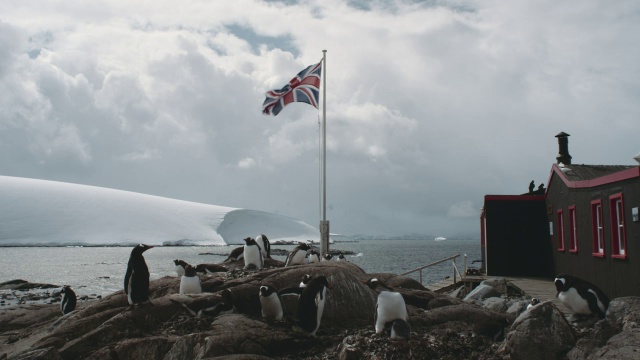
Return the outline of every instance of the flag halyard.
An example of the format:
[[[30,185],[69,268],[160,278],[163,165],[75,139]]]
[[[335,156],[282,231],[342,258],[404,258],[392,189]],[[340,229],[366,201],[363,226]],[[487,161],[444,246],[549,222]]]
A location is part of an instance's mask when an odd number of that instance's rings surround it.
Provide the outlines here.
[[[322,61],[309,66],[300,72],[286,85],[280,89],[271,90],[266,93],[266,98],[263,103],[262,110],[264,114],[276,116],[285,106],[293,102],[301,102],[309,104],[317,108],[319,107],[319,91],[322,68]]]

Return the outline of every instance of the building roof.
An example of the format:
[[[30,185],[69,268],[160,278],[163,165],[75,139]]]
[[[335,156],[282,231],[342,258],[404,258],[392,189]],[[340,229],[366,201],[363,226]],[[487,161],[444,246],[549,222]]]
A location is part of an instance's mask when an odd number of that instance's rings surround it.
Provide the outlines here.
[[[568,181],[578,181],[591,180],[633,168],[638,166],[620,165],[595,165],[573,164],[563,166],[567,168],[572,170],[563,173]]]
[[[618,165],[584,165],[574,164],[566,165],[562,164],[558,165],[554,164],[552,168],[549,184],[551,183],[551,178],[555,174],[560,177],[567,187],[572,188],[589,188],[603,185],[634,178],[640,178],[640,166]]]

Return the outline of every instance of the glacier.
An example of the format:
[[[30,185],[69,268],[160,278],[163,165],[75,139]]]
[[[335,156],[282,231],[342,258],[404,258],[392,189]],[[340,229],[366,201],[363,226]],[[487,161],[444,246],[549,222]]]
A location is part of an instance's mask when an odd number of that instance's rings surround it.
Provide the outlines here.
[[[220,245],[243,244],[243,238],[265,234],[270,240],[319,241],[319,230],[298,219],[262,211],[205,204],[107,188],[45,180],[5,176],[0,176],[0,246],[130,246],[141,243],[157,246],[166,245]]]

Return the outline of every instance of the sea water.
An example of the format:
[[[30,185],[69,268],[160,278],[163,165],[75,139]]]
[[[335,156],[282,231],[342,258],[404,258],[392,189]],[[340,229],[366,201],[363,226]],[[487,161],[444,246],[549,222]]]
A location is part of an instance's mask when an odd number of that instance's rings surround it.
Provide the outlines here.
[[[86,295],[104,295],[123,289],[123,282],[131,247],[0,247],[0,283],[20,278],[29,282],[71,286],[79,296]],[[464,255],[467,254],[467,264],[471,265],[472,261],[480,259],[480,241],[458,240],[435,241],[423,240],[361,240],[354,242],[337,242],[330,245],[330,250],[353,252],[346,256],[346,260],[359,266],[368,273],[393,273],[400,274],[448,257],[460,254],[456,262],[458,270],[464,272]],[[145,252],[144,256],[148,266],[152,280],[167,276],[176,276],[173,260],[180,259],[194,265],[202,263],[219,263],[225,260],[229,252],[238,245],[228,246],[186,246],[156,247]],[[427,285],[453,275],[453,266],[451,260],[423,270],[423,284]],[[292,250],[293,245],[273,245],[272,249]],[[285,261],[285,256],[274,255],[275,259]],[[410,275],[417,280],[419,275],[415,273]]]

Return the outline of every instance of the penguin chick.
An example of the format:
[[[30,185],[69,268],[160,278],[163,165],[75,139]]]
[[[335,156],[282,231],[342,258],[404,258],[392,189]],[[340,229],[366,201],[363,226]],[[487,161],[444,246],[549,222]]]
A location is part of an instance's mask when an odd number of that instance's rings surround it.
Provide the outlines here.
[[[61,302],[61,311],[63,315],[71,312],[75,310],[76,305],[77,301],[77,297],[74,291],[68,286],[64,286],[60,291],[62,295]]]
[[[540,303],[540,300],[536,298],[532,298],[530,302],[531,303],[527,305],[527,310],[528,310],[534,306]]]
[[[332,255],[328,253],[329,254],[324,255],[324,258],[323,256],[322,261],[331,261],[333,259],[333,255]]]
[[[244,257],[244,246],[240,246],[233,249],[228,257],[223,261],[225,262],[242,260]]]
[[[281,301],[278,295],[278,291],[274,287],[270,285],[262,285],[259,290],[259,295],[261,306],[261,311],[263,319],[281,321],[283,316],[283,309]]]
[[[180,294],[184,294],[201,293],[202,291],[200,280],[199,276],[197,275],[196,270],[193,266],[189,265],[185,268],[185,274],[181,278],[180,286],[179,291]]]
[[[127,296],[129,304],[134,305],[149,301],[149,271],[143,255],[144,252],[154,247],[144,244],[140,244],[132,249],[128,263],[124,281],[124,291]]]

